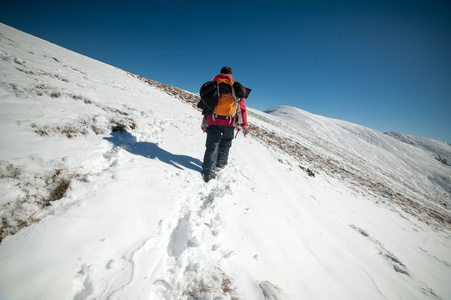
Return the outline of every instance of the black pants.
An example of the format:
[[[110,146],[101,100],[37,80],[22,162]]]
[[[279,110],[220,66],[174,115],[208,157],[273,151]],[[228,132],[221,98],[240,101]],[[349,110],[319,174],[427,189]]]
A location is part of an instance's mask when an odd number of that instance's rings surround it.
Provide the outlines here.
[[[214,167],[223,167],[227,164],[229,152],[234,136],[234,126],[214,125],[210,125],[207,130],[206,149],[204,156],[204,160],[202,166],[203,171],[204,175],[214,175]]]

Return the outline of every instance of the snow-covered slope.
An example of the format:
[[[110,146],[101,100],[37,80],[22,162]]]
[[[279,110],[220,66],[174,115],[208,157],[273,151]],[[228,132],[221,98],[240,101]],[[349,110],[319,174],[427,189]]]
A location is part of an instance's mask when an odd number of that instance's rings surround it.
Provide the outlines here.
[[[390,196],[378,193],[373,175],[386,187],[405,191],[417,187],[402,197],[416,200],[425,211],[432,211],[424,195],[433,186],[415,179],[413,185],[403,177],[396,183],[393,170],[385,170],[382,150],[372,149],[369,156],[359,154],[360,145],[345,133],[353,129],[354,136],[362,129],[349,124],[341,131],[338,122],[319,117],[304,120],[314,131],[302,131],[276,117],[250,109],[253,134],[245,139],[241,134],[234,142],[229,165],[214,180],[204,184],[199,173],[206,138],[200,129],[201,115],[193,106],[195,95],[145,79],[80,55],[0,24],[0,188],[3,239],[0,245],[0,299],[349,299],[446,299],[451,297],[451,244],[446,210],[438,201],[430,202],[437,215],[422,215],[417,208],[408,209]],[[394,155],[387,158],[398,171],[406,167],[416,177],[415,167]],[[369,130],[365,138],[379,135]],[[374,186],[358,186],[359,181]],[[336,147],[341,139],[343,148]]]
[[[339,162],[340,166],[346,170],[358,174],[371,182],[384,184],[395,193],[399,193],[406,196],[413,201],[419,201],[429,206],[436,204],[438,210],[447,209],[451,206],[451,167],[443,162],[451,156],[451,146],[445,143],[424,138],[416,140],[416,143],[404,143],[396,139],[392,138],[393,134],[389,135],[356,124],[315,115],[297,108],[281,106],[266,110],[267,113],[287,121],[286,125],[287,131],[298,141],[312,148],[323,156]]]
[[[399,132],[389,132],[384,134],[386,134],[403,142],[409,144],[427,151],[436,159],[446,165],[451,166],[451,145],[447,143],[440,141],[422,137],[403,134]]]

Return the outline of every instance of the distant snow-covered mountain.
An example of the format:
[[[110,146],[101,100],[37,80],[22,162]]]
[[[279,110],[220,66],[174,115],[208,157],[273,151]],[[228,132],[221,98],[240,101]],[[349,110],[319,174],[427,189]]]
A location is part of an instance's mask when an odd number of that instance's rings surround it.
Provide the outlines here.
[[[363,126],[312,114],[297,108],[282,106],[270,109],[264,112],[285,121],[286,132],[296,137],[299,142],[312,148],[323,156],[337,161],[344,169],[357,173],[373,182],[387,185],[396,193],[400,193],[420,201],[434,203],[446,208],[451,206],[451,168],[447,163],[451,157],[451,147],[446,143],[425,138],[415,138],[396,133],[384,134],[377,131]]]
[[[233,142],[229,164],[206,184],[199,173],[206,139],[200,128],[202,116],[195,106],[199,99],[196,94],[144,78],[73,52],[0,23],[0,235],[0,299],[96,299],[203,300],[392,299],[451,299],[451,232],[449,180],[451,174],[446,145],[414,138],[407,143],[365,127],[316,115],[291,107],[279,107],[263,112],[248,107],[251,134],[245,138],[240,134]]]
[[[398,132],[389,132],[384,134],[386,134],[403,142],[414,146],[427,151],[432,154],[434,158],[446,165],[451,166],[451,145],[447,143],[440,141],[424,137],[408,135]]]

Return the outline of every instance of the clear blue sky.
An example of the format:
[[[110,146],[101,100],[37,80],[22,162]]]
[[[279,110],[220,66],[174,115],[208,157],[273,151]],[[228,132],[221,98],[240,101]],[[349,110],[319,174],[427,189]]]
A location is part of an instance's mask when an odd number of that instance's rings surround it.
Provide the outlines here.
[[[451,143],[451,1],[434,0],[416,1],[264,1],[165,1],[33,1],[7,0],[2,2],[0,13],[1,22],[69,49],[137,74],[193,92],[198,92],[201,85],[217,74],[222,66],[229,65],[234,69],[234,78],[253,90],[246,104],[261,111],[280,104],[294,106],[316,114],[360,124],[383,132],[395,131],[437,139]]]

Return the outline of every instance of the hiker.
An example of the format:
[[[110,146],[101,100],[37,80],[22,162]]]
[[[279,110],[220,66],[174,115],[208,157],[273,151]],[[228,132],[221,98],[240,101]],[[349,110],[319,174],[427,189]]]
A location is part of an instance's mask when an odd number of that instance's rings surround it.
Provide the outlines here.
[[[225,167],[228,161],[229,150],[231,146],[234,135],[235,129],[242,130],[245,136],[250,133],[247,124],[247,115],[245,101],[251,90],[242,86],[239,82],[234,81],[232,69],[226,66],[222,68],[220,74],[216,75],[213,80],[205,83],[202,87],[200,92],[201,98],[198,107],[203,109],[203,115],[204,115],[202,128],[207,133],[206,142],[206,148],[202,168],[202,174],[205,182],[215,178],[215,174],[216,168],[221,168]]]

